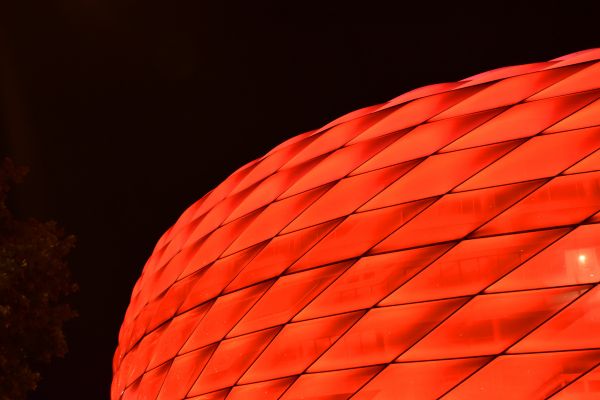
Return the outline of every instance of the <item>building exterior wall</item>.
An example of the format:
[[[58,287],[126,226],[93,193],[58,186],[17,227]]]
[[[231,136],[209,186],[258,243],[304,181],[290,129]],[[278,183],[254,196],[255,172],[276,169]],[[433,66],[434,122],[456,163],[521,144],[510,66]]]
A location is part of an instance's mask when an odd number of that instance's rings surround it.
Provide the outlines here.
[[[382,104],[352,112],[319,129],[289,139],[264,156],[244,166],[184,212],[158,242],[135,287],[122,327],[114,359],[112,399],[347,399],[438,399],[537,399],[555,395],[555,399],[592,399],[600,396],[600,122],[600,50],[589,50],[546,62],[502,68],[459,81],[422,87]]]

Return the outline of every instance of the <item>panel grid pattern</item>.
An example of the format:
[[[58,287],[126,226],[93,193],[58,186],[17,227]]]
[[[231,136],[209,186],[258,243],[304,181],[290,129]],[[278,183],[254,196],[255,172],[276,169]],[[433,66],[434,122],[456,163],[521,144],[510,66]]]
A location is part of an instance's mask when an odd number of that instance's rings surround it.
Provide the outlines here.
[[[184,212],[158,242],[134,288],[121,330],[113,364],[112,399],[392,399],[396,398],[583,399],[600,397],[600,158],[600,49],[591,49],[545,62],[497,69],[456,82],[422,87],[383,104],[349,113],[322,128],[293,137],[260,158],[244,166]]]

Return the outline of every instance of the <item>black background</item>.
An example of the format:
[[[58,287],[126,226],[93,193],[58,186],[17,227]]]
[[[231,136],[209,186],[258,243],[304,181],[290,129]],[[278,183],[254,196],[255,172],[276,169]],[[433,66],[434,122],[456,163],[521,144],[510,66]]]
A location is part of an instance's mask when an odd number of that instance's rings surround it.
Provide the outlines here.
[[[112,357],[119,328],[134,282],[156,241],[184,209],[236,169],[290,136],[318,127],[349,111],[388,100],[420,85],[456,80],[500,66],[541,61],[600,45],[600,30],[595,9],[572,2],[458,4],[454,2],[379,3],[375,2],[263,2],[184,1],[82,0],[42,1],[15,0],[0,3],[0,156],[7,155],[32,169],[26,182],[14,193],[13,202],[19,214],[57,220],[79,240],[70,262],[81,291],[72,299],[81,316],[66,325],[70,352],[47,369],[34,399],[108,399]]]

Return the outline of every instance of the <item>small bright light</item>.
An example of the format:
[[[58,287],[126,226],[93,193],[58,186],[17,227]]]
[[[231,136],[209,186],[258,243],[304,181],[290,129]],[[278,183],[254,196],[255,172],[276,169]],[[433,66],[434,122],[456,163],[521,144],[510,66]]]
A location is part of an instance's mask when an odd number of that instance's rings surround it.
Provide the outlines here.
[[[582,254],[578,256],[578,258],[579,262],[583,264],[584,263],[585,263],[587,258],[586,255]]]

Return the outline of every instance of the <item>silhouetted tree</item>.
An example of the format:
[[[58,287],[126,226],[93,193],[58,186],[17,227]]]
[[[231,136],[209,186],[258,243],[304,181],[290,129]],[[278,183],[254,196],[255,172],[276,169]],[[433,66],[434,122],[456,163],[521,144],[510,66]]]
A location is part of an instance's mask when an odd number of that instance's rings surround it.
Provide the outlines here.
[[[66,261],[66,257],[74,245],[74,236],[65,234],[54,222],[41,222],[34,219],[21,220],[14,217],[8,208],[6,202],[7,195],[11,187],[22,180],[27,171],[23,168],[15,166],[10,159],[5,159],[0,166],[0,399],[5,400],[25,399],[28,392],[34,390],[40,378],[39,367],[50,362],[53,357],[65,355],[67,348],[63,330],[63,323],[74,316],[74,312],[66,301],[66,297],[77,288],[72,282]]]

